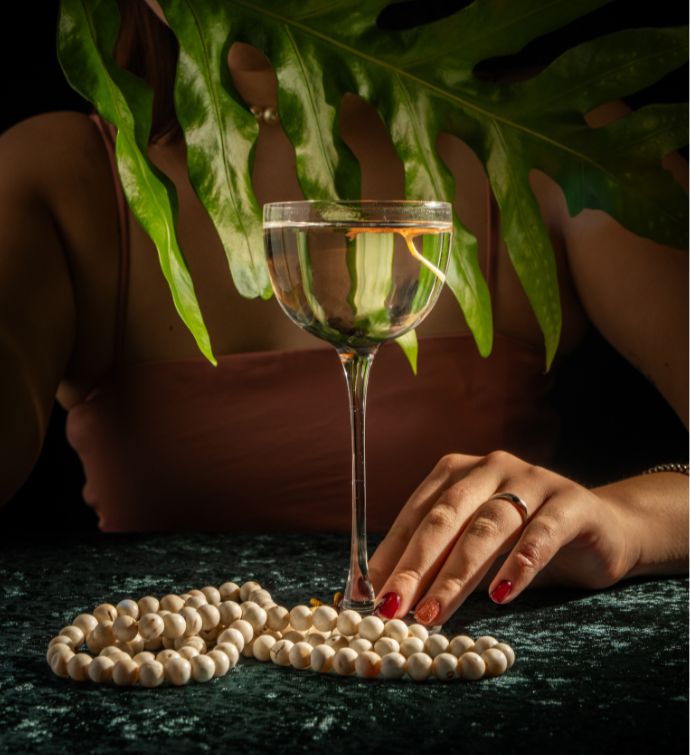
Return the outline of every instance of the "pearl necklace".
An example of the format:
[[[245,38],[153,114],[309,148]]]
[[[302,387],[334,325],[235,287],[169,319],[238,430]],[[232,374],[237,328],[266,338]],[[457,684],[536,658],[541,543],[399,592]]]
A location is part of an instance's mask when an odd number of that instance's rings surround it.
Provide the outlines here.
[[[440,633],[430,633],[424,626],[395,619],[387,621],[348,610],[339,613],[334,607],[298,605],[291,610],[276,604],[267,590],[253,580],[240,586],[229,581],[217,588],[209,586],[180,595],[168,594],[159,600],[151,596],[96,606],[92,613],[81,613],[49,643],[46,658],[54,674],[77,681],[158,687],[165,681],[178,687],[191,681],[204,682],[223,676],[238,663],[240,655],[299,669],[366,678],[399,679],[406,676],[417,682],[433,677],[446,681],[456,679],[473,680],[500,675],[513,665],[516,655],[510,646],[486,635],[473,640],[464,634],[449,639]]]

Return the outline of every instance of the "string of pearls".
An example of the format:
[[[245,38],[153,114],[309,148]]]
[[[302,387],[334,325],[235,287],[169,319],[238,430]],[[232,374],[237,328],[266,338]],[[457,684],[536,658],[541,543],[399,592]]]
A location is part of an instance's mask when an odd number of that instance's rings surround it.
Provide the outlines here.
[[[475,640],[463,634],[450,639],[439,633],[430,634],[424,626],[396,619],[385,621],[375,616],[363,616],[349,609],[338,613],[334,607],[297,605],[291,610],[276,604],[267,590],[253,580],[240,586],[229,581],[217,588],[209,586],[179,595],[169,594],[160,599],[150,596],[97,606],[92,613],[81,613],[49,643],[46,658],[54,674],[77,681],[156,687],[165,682],[178,686],[194,681],[205,682],[224,675],[239,662],[240,655],[299,669],[365,678],[401,679],[405,676],[419,682],[434,677],[444,681],[456,679],[473,680],[500,675],[513,665],[516,655],[510,646],[486,635]]]

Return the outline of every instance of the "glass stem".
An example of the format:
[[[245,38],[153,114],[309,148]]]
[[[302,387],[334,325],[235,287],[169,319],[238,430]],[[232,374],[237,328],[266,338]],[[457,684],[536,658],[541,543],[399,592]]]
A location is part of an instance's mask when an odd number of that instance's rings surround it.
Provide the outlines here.
[[[356,610],[363,613],[372,612],[374,605],[374,590],[369,579],[366,530],[366,484],[365,461],[365,419],[366,397],[369,374],[377,347],[372,347],[365,351],[339,351],[349,392],[352,456],[352,528],[349,573],[342,604],[343,608]]]

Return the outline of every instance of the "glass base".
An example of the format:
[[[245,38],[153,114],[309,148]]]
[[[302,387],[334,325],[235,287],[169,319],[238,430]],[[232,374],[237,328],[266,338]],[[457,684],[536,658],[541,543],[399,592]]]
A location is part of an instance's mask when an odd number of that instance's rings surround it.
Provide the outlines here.
[[[375,607],[375,602],[372,600],[362,600],[364,601],[348,600],[350,601],[344,599],[340,605],[341,610],[353,610],[362,614],[372,614]]]

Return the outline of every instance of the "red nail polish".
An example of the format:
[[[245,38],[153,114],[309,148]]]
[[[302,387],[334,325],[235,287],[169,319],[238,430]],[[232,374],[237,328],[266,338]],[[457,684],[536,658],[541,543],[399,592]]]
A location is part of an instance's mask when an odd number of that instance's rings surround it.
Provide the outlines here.
[[[377,604],[375,608],[375,613],[388,619],[392,619],[400,607],[401,597],[397,592],[387,592]]]
[[[493,591],[490,595],[490,597],[495,603],[500,604],[508,597],[512,590],[513,585],[511,581],[507,580],[502,580]]]
[[[420,623],[427,625],[432,624],[439,614],[441,609],[439,601],[434,598],[427,598],[417,606],[414,615],[415,619]]]

